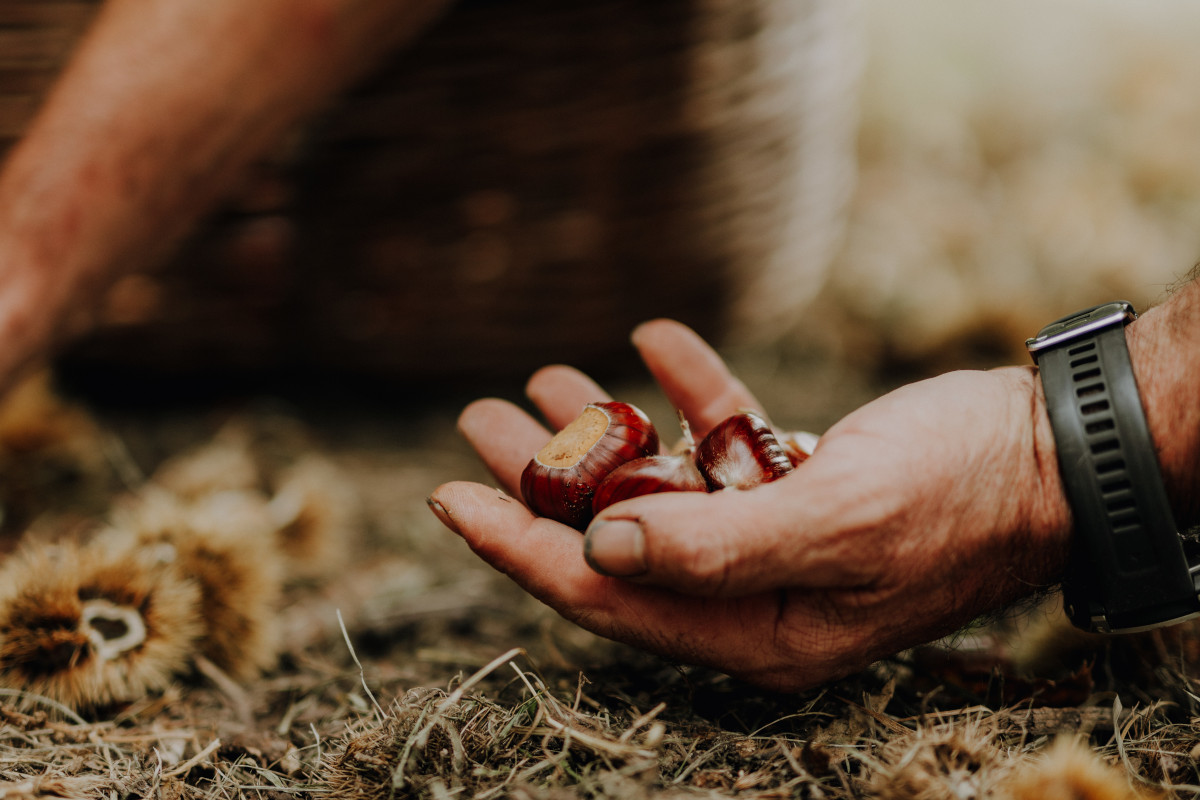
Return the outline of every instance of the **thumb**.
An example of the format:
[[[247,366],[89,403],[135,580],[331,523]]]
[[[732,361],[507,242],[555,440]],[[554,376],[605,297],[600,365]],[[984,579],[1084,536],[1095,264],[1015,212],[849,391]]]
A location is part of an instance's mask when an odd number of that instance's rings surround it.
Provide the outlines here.
[[[842,547],[823,534],[818,510],[794,474],[747,491],[725,490],[713,493],[677,492],[641,496],[605,509],[586,529],[584,547],[587,564],[602,574],[670,588],[684,593],[707,596],[738,596],[787,587],[826,588],[839,585],[857,585],[868,577],[854,574],[852,565],[863,559],[847,559]]]

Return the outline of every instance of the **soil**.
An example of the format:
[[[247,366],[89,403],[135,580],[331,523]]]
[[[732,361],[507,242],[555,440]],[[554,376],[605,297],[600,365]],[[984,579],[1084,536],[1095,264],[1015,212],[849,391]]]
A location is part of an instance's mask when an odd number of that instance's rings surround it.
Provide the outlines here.
[[[1079,738],[1086,745],[1075,754],[1127,797],[1135,785],[1177,786],[1167,796],[1186,796],[1197,775],[1196,687],[1191,677],[1200,652],[1191,628],[1105,641],[1066,636],[1040,608],[981,623],[949,640],[901,653],[847,679],[800,694],[767,693],[711,671],[669,662],[590,635],[557,617],[477,559],[427,511],[425,497],[436,484],[451,479],[490,480],[453,427],[465,397],[444,396],[403,403],[397,395],[307,391],[237,397],[236,390],[185,407],[147,402],[135,407],[83,403],[106,436],[112,478],[103,492],[76,478],[68,494],[80,500],[69,514],[36,507],[37,487],[26,494],[24,514],[35,534],[106,513],[139,482],[217,442],[234,442],[252,456],[267,487],[301,456],[316,456],[335,468],[333,482],[354,496],[354,523],[342,526],[323,564],[290,567],[274,625],[281,636],[277,656],[261,676],[239,679],[200,654],[164,688],[126,702],[71,709],[7,687],[0,696],[0,797],[280,797],[330,794],[340,797],[914,797],[1013,796],[1037,774],[1051,781],[1080,774],[1077,761],[1044,757],[1052,740]],[[805,353],[778,351],[767,356],[730,352],[736,370],[788,424],[818,431],[888,386],[890,380]],[[672,416],[647,381],[634,374],[610,389],[660,420]],[[1015,651],[1040,656],[1034,677],[1014,672]]]

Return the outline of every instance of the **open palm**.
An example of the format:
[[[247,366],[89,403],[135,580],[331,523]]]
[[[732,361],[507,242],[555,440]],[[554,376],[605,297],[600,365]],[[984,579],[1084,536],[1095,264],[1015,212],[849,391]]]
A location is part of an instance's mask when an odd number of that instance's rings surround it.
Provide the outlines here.
[[[1031,370],[1016,368],[983,372],[956,372],[899,389],[849,415],[824,434],[814,455],[786,477],[751,490],[648,495],[609,507],[588,528],[586,545],[574,529],[533,515],[518,499],[519,473],[552,433],[513,404],[493,398],[475,402],[462,413],[460,427],[508,494],[465,481],[442,485],[430,497],[435,511],[482,557],[564,616],[597,633],[693,664],[708,665],[767,687],[794,690],[838,677],[882,656],[952,631],[973,617],[1055,582],[1065,561],[1069,518],[1058,480],[1051,437]],[[759,407],[754,398],[694,332],[662,319],[640,327],[633,340],[670,401],[685,414],[698,437],[737,409]],[[555,430],[573,419],[584,403],[607,398],[603,390],[573,368],[547,367],[530,379],[528,394]]]

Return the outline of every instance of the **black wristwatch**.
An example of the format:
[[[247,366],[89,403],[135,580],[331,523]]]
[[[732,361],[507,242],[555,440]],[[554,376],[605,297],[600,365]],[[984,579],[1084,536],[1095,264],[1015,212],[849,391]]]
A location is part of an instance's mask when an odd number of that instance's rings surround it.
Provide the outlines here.
[[[1046,326],[1026,344],[1040,372],[1066,496],[1073,514],[1074,532],[1063,592],[1065,610],[1076,627],[1103,632],[1131,632],[1170,624],[1200,614],[1200,567],[1190,565],[1171,511],[1128,352],[1124,328],[1137,316],[1129,302],[1119,301],[1083,310]]]

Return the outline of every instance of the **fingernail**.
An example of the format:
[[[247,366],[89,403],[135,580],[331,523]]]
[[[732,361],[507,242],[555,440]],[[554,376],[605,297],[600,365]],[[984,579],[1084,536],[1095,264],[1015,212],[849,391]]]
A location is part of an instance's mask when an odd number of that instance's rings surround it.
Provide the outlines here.
[[[615,577],[634,577],[644,574],[647,570],[643,529],[638,522],[631,520],[597,521],[586,530],[584,546],[585,559],[593,569],[602,574]]]
[[[442,523],[449,529],[456,534],[461,535],[461,531],[453,520],[449,511],[443,504],[431,497],[427,497],[426,500],[428,506]]]

